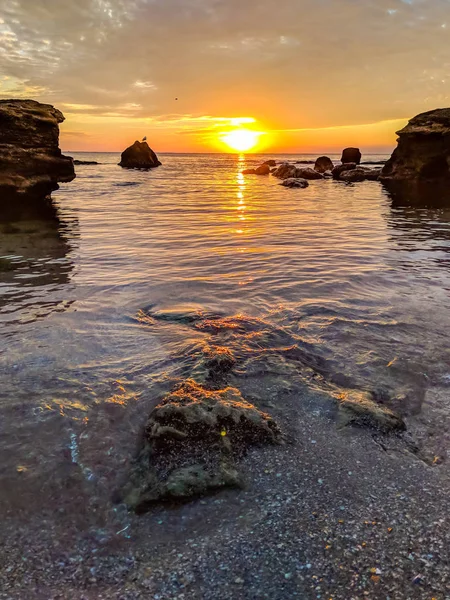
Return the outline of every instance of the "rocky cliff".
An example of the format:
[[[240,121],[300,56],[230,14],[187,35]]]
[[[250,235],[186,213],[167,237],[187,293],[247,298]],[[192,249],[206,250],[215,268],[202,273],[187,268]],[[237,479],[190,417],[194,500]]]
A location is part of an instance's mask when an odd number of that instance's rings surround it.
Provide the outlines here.
[[[65,120],[63,114],[52,106],[31,100],[0,100],[0,206],[13,201],[32,201],[48,197],[50,193],[58,188],[58,182],[68,182],[74,179],[75,175],[72,158],[63,156],[59,147],[59,124]]]
[[[382,170],[381,181],[386,183],[393,182],[410,181],[440,183],[450,183],[450,108],[435,110],[420,114],[410,120],[406,127],[397,132],[398,137],[398,145]]]

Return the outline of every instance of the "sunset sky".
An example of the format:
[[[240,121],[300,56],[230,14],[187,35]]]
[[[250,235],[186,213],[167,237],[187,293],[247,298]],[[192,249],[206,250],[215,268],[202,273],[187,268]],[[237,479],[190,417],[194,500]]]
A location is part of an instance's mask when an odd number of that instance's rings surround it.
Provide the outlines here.
[[[60,131],[63,150],[119,151],[145,134],[155,151],[219,151],[227,148],[221,139],[226,132],[241,127],[263,132],[255,149],[268,152],[332,152],[350,144],[360,146],[365,152],[390,151],[395,143],[395,132],[414,114],[450,104],[450,0],[179,0],[0,0],[0,98],[25,97],[56,105],[67,117]]]

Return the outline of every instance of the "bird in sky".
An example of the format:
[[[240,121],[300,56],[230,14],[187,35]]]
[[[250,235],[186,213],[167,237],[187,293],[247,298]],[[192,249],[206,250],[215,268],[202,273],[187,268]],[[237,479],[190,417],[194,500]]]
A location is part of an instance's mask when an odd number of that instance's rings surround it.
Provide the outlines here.
[[[144,136],[142,140],[142,142],[148,141],[147,140],[147,136]]]

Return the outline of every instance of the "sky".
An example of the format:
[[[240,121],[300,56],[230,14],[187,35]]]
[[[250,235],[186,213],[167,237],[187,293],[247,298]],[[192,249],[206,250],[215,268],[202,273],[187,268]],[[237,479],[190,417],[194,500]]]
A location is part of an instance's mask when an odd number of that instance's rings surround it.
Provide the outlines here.
[[[213,0],[0,0],[0,98],[30,98],[53,104],[63,112],[67,120],[61,125],[61,145],[64,150],[119,151],[146,135],[154,151],[203,152],[227,150],[223,138],[226,133],[240,127],[261,133],[255,150],[267,152],[336,152],[347,146],[360,146],[364,152],[388,152],[395,146],[396,132],[408,119],[421,112],[450,105],[450,0]]]

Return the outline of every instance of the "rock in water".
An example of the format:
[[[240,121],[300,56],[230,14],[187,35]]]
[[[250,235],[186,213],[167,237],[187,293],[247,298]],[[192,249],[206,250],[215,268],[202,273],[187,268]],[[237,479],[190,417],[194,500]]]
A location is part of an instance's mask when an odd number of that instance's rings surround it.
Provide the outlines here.
[[[335,166],[332,170],[332,175],[334,179],[340,179],[341,174],[345,171],[353,170],[357,167],[356,163],[343,163],[343,164]]]
[[[284,163],[279,166],[276,169],[272,174],[276,177],[281,179],[296,178],[300,178],[312,180],[317,179],[323,179],[323,175],[319,173],[313,169],[308,167],[299,167],[295,165],[287,163]]]
[[[275,167],[276,165],[276,161],[273,159],[268,159],[270,160],[266,160],[263,164],[268,165],[270,167]]]
[[[398,138],[398,145],[392,155],[383,168],[380,180],[384,182],[394,181],[429,181],[435,183],[450,183],[450,108],[444,108],[422,113],[411,119],[403,129],[397,132]]]
[[[255,174],[260,175],[269,175],[270,173],[270,167],[268,164],[264,163],[263,164],[256,168],[255,170]]]
[[[355,163],[359,165],[361,161],[362,155],[359,149],[360,148],[354,148],[350,147],[343,150],[341,161],[343,163]]]
[[[168,500],[185,500],[222,487],[241,485],[242,478],[237,469],[237,459],[242,456],[249,447],[260,444],[274,444],[282,441],[282,435],[277,425],[270,416],[257,410],[253,405],[245,401],[238,390],[232,387],[211,391],[189,379],[174,388],[150,414],[145,428],[143,448],[132,472],[130,479],[120,492],[118,500],[125,502],[129,507],[139,512],[146,510],[154,502]]]
[[[72,158],[62,155],[59,145],[59,124],[65,120],[63,114],[53,106],[30,100],[0,100],[0,205],[16,201],[33,201],[47,197],[59,187],[57,182],[68,182],[76,178]]]
[[[307,180],[302,178],[288,178],[284,180],[283,180],[281,184],[278,184],[285,187],[292,188],[305,188],[309,186],[309,184]]]
[[[354,390],[349,390],[339,397],[338,412],[338,422],[339,426],[353,425],[366,426],[386,432],[397,431],[402,431],[406,429],[405,423],[401,417],[386,406],[375,402],[370,394]]]
[[[135,143],[124,151],[121,156],[121,161],[118,165],[124,168],[141,169],[151,169],[159,166],[162,164],[158,159],[156,155],[146,142],[135,141]]]
[[[332,171],[334,167],[334,165],[330,158],[326,156],[322,156],[318,158],[317,159],[314,166],[314,170],[322,174],[328,171]]]

